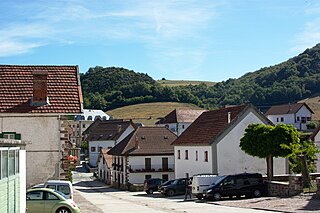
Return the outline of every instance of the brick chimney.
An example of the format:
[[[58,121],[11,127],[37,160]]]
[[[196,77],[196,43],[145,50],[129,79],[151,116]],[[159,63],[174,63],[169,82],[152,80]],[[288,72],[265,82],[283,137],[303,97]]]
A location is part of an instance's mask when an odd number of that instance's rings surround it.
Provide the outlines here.
[[[34,106],[38,106],[47,105],[49,104],[48,91],[48,81],[47,76],[48,78],[48,72],[46,71],[33,71],[33,94],[31,100],[31,105]]]

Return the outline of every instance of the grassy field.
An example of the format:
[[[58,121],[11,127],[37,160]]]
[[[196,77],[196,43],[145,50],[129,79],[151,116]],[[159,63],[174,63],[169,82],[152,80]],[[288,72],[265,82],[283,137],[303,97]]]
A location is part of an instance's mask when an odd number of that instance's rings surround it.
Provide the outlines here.
[[[212,86],[216,83],[212,82],[206,81],[196,81],[180,80],[158,80],[157,82],[162,85],[165,86],[173,87],[180,86],[194,85],[198,85],[202,83],[209,85],[207,86]]]
[[[312,116],[312,120],[316,120],[320,121],[320,94],[317,95],[311,98],[306,99],[299,101],[300,103],[303,102],[307,103],[310,108],[314,111],[314,114]]]
[[[146,126],[154,125],[157,121],[166,115],[170,112],[177,108],[198,109],[202,109],[197,106],[189,104],[184,103],[170,102],[158,102],[154,103],[148,103],[132,105],[123,107],[108,111],[106,113],[111,116],[115,119],[131,119],[135,122],[139,122],[144,124]]]

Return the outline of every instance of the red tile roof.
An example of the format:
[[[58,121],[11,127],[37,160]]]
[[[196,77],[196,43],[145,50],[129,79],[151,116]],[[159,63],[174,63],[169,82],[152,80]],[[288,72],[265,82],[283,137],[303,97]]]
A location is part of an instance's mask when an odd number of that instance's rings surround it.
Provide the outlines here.
[[[136,127],[132,121],[125,121],[120,119],[118,120],[103,120],[97,119],[86,129],[86,131],[82,134],[87,135],[85,139],[87,141],[98,141],[113,140],[117,140],[124,132],[130,125],[134,128],[136,128]]]
[[[221,109],[204,112],[189,126],[187,130],[182,133],[178,138],[178,139],[173,142],[173,145],[208,145],[212,143],[215,138],[219,135],[225,130],[226,130],[228,126],[235,122],[240,115],[245,112],[247,108],[251,107],[251,105],[243,105],[239,106],[225,108],[221,108]],[[228,114],[230,114],[230,123],[228,123]]]
[[[275,115],[290,114],[294,114],[298,112],[302,106],[306,106],[312,114],[314,113],[309,106],[305,103],[295,103],[293,104],[288,104],[272,106],[266,113],[266,115]]]
[[[183,109],[175,109],[163,118],[156,123],[156,124],[160,124],[179,123],[183,123],[181,122],[191,123],[199,117],[202,113],[206,111],[207,110],[201,110]]]
[[[165,127],[140,127],[134,131],[123,140],[111,149],[107,154],[114,155],[170,155],[174,155],[174,147],[170,144],[178,137]]]
[[[10,65],[0,65],[0,113],[75,113],[81,113],[82,109],[82,96],[78,68],[77,66],[32,66]],[[48,72],[48,89],[49,105],[37,106],[30,106],[30,100],[33,94],[33,71],[44,71]]]

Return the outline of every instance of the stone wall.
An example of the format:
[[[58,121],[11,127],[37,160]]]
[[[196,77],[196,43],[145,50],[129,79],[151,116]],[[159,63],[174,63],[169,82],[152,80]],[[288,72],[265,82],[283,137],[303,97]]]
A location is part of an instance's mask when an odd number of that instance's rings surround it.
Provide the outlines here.
[[[289,182],[288,182],[266,181],[267,187],[267,192],[268,196],[284,197],[288,197],[297,195],[303,192],[303,187],[302,176],[300,175],[296,175],[294,176],[289,176]]]

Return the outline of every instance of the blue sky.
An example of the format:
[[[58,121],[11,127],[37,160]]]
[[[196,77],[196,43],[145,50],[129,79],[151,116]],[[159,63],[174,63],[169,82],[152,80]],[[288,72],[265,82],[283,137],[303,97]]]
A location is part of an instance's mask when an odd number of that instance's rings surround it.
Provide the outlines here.
[[[320,40],[320,2],[316,0],[99,0],[41,0],[37,1],[27,0],[1,0],[0,5],[0,64],[45,65],[79,65],[80,71],[84,74],[89,68],[97,65],[106,67],[111,66],[123,67],[137,72],[146,73],[155,79],[190,80],[220,81],[238,77],[263,67],[270,66],[284,61],[317,44]]]

